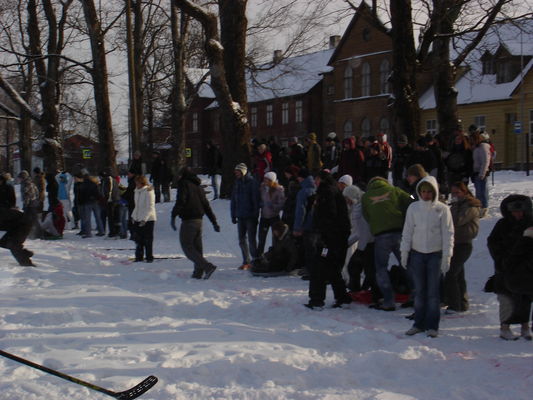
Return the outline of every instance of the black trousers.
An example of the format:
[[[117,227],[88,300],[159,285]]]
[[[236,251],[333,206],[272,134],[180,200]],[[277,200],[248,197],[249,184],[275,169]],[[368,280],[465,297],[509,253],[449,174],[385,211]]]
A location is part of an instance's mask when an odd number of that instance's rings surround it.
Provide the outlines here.
[[[466,285],[464,264],[469,258],[472,252],[472,243],[455,243],[453,251],[453,255],[450,264],[450,268],[444,279],[444,284],[443,299],[450,309],[461,312],[468,310],[467,285]]]
[[[138,222],[134,223],[135,238],[136,248],[135,253],[135,257],[136,261],[142,261],[144,257],[147,260],[153,260],[153,244],[154,221],[147,221],[144,226],[140,227]]]
[[[318,251],[311,266],[309,285],[309,292],[310,304],[314,306],[323,306],[325,301],[327,284],[331,284],[335,300],[340,301],[344,300],[347,295],[345,284],[341,272],[344,265],[347,249],[346,240],[338,240],[340,241],[330,243],[329,247],[319,246]]]
[[[27,213],[16,209],[8,208],[0,208],[0,231],[7,231],[0,240],[0,247],[8,248],[21,247],[32,229],[33,223],[34,213],[29,212]]]

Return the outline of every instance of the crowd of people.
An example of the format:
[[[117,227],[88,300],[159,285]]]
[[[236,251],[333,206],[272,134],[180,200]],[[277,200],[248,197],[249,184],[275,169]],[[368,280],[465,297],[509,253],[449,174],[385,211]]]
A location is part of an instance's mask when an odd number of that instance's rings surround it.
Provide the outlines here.
[[[309,301],[304,305],[312,310],[324,308],[328,283],[332,288],[335,301],[331,307],[340,308],[367,293],[371,308],[387,312],[396,310],[397,306],[415,308],[409,318],[414,322],[405,335],[413,335],[424,332],[430,337],[438,337],[441,310],[447,313],[464,313],[469,307],[465,265],[472,253],[472,242],[479,231],[479,219],[485,216],[488,205],[487,180],[495,156],[483,132],[473,129],[468,133],[457,130],[447,151],[443,152],[434,136],[418,137],[412,149],[404,135],[392,147],[384,134],[363,138],[349,137],[339,143],[335,133],[328,134],[324,146],[320,146],[314,133],[308,135],[302,145],[297,138],[290,139],[288,148],[279,146],[274,139],[265,142],[255,141],[251,166],[239,162],[234,169],[235,179],[230,199],[231,222],[236,225],[243,262],[238,268],[259,276],[296,275],[309,282]],[[126,187],[108,170],[96,177],[83,170],[73,176],[65,171],[43,172],[36,168],[31,176],[26,170],[19,173],[23,211],[17,210],[13,181],[7,173],[0,177],[0,229],[8,231],[0,241],[0,246],[10,249],[21,265],[31,265],[31,252],[22,246],[27,235],[49,239],[61,238],[65,225],[77,230],[83,239],[93,236],[92,220],[96,223],[96,235],[132,239],[136,243],[135,262],[152,262],[156,202],[170,200],[170,172],[158,153],[154,151],[150,183],[139,153],[134,156],[129,168]],[[488,237],[488,248],[495,262],[495,274],[487,284],[487,290],[497,293],[500,306],[501,338],[508,340],[519,338],[511,330],[511,324],[521,324],[520,336],[531,341],[529,325],[533,292],[533,271],[532,264],[533,215],[531,198],[512,194],[501,203],[502,216]],[[179,238],[183,252],[194,265],[192,279],[209,279],[217,267],[203,257],[202,218],[207,215],[217,233],[220,229],[199,177],[186,167],[176,178],[177,196],[170,218],[171,226],[176,231],[176,216],[181,219]],[[217,146],[208,143],[208,174],[212,179],[213,199],[220,197],[221,156]],[[391,267],[389,259],[392,253],[398,262]],[[475,196],[468,188],[470,181],[475,186]],[[266,244],[270,231],[272,244]]]

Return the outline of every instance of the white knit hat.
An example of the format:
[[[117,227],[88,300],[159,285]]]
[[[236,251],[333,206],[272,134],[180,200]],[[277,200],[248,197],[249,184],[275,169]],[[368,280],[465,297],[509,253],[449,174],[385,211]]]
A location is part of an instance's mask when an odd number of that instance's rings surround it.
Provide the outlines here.
[[[354,204],[358,204],[361,200],[364,193],[360,188],[354,185],[353,185],[345,187],[342,193],[344,195],[342,196],[349,198]]]
[[[346,184],[344,185],[351,186],[353,183],[353,178],[349,175],[345,174],[347,175],[344,175],[340,178],[339,178],[338,182],[341,183]]]
[[[275,182],[277,181],[277,177],[276,173],[271,171],[264,174],[264,178],[265,178],[271,181],[271,182]]]
[[[332,132],[328,133],[327,137],[330,139],[334,139],[336,138],[336,134],[335,132]]]
[[[234,169],[237,170],[239,170],[242,174],[243,176],[246,175],[247,171],[247,167],[246,164],[242,163],[240,163],[236,165]]]

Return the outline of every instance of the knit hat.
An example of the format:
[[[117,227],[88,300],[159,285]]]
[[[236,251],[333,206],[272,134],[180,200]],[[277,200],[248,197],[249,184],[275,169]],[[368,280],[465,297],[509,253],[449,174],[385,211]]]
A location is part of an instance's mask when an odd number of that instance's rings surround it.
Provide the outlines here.
[[[29,177],[29,174],[26,170],[22,170],[18,175],[19,178],[21,179],[25,179]]]
[[[345,184],[347,186],[353,185],[353,178],[349,175],[345,174],[347,175],[344,175],[340,178],[339,178],[338,182],[341,183]]]
[[[317,137],[316,133],[312,132],[308,135],[308,138],[311,140],[316,140],[317,138]]]
[[[248,169],[245,163],[240,163],[235,166],[234,170],[237,170],[241,172],[243,176],[246,175]]]
[[[533,239],[533,226],[528,228],[523,232],[523,236],[525,237],[528,237]]]
[[[481,138],[484,140],[490,140],[490,135],[488,133],[484,132],[482,133],[481,134]]]
[[[335,132],[332,132],[328,133],[327,137],[330,139],[334,139],[336,138],[336,134]]]
[[[342,193],[344,197],[346,197],[350,199],[354,204],[358,204],[361,200],[364,193],[363,192],[360,188],[354,185],[350,185],[345,188],[344,189]]]
[[[264,174],[264,178],[270,180],[272,182],[276,182],[277,180],[277,176],[275,172],[274,172],[271,171]]]

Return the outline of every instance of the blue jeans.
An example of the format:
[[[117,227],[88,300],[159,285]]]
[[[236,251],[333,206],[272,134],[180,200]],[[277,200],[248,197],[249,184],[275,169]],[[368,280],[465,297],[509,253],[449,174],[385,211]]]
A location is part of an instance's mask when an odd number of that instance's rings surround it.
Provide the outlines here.
[[[440,318],[440,298],[441,266],[442,252],[425,253],[421,253],[411,249],[408,266],[414,281],[416,289],[414,303],[415,315],[414,322],[414,326],[423,330],[438,330]]]
[[[239,245],[241,249],[243,258],[243,264],[250,264],[251,260],[258,257],[257,250],[256,233],[257,235],[257,218],[253,217],[248,218],[238,218],[238,231]]]
[[[213,199],[215,199],[219,198],[221,181],[221,175],[219,174],[215,174],[211,175],[211,183],[213,190]]]
[[[92,228],[91,219],[91,214],[94,215],[97,230],[99,234],[104,234],[104,228],[103,223],[101,217],[101,208],[97,201],[92,201],[84,204],[81,206],[82,230],[82,234],[91,235]]]
[[[119,213],[120,231],[120,235],[124,236],[125,234],[127,237],[128,227],[129,212],[127,204],[120,204],[119,207]]]
[[[377,235],[375,238],[374,247],[374,253],[376,273],[376,281],[383,295],[384,300],[383,305],[385,307],[391,307],[395,306],[395,298],[388,271],[388,266],[390,254],[393,253],[400,264],[401,260],[400,251],[401,232],[390,232]]]
[[[472,178],[472,181],[474,185],[476,198],[479,199],[482,205],[482,208],[487,208],[488,206],[488,194],[487,177],[483,178],[485,179],[479,179],[481,178],[477,175]]]

